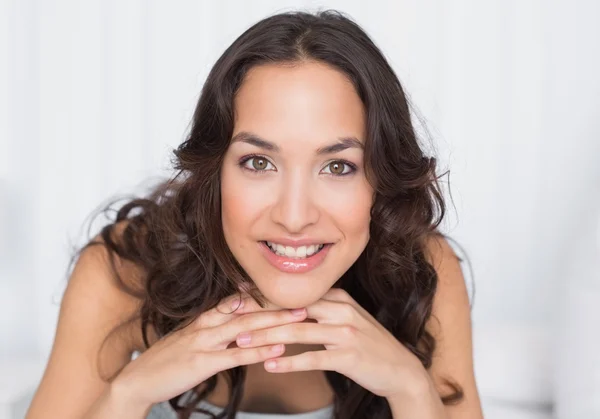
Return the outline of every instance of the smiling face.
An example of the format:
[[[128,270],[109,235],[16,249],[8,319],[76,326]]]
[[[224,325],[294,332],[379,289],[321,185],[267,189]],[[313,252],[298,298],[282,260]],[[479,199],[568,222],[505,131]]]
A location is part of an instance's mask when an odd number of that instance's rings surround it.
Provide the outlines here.
[[[285,67],[271,64],[253,67],[247,74],[234,100],[235,115],[234,132],[221,169],[222,220],[225,239],[234,256],[269,302],[283,308],[303,307],[321,298],[353,264],[365,248],[369,239],[369,227],[373,190],[366,180],[363,161],[366,124],[364,107],[351,82],[341,73],[323,64],[311,62]],[[266,241],[275,243],[274,251],[267,246]],[[313,255],[320,244],[327,244]],[[318,245],[304,247],[303,243]]]

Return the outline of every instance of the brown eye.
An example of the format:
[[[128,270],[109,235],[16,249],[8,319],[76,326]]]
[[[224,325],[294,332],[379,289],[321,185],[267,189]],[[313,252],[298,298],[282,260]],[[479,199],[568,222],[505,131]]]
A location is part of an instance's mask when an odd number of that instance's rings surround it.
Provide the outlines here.
[[[259,170],[264,170],[266,167],[268,163],[265,159],[256,157],[252,159],[253,161],[252,165],[254,169]]]
[[[338,160],[330,163],[325,166],[324,170],[329,170],[328,175],[337,177],[339,178],[354,174],[357,170],[357,168],[354,164],[349,162],[345,160]],[[349,170],[344,171],[346,167]]]
[[[344,171],[344,163],[340,162],[333,162],[328,165],[330,168],[332,174],[338,175],[342,175]]]
[[[259,155],[251,155],[242,158],[238,164],[241,168],[251,173],[256,174],[266,174],[267,172],[274,171],[274,167],[271,167],[271,169],[268,169],[269,166],[273,166],[267,158],[263,157]],[[249,166],[248,163],[251,163],[252,166]]]

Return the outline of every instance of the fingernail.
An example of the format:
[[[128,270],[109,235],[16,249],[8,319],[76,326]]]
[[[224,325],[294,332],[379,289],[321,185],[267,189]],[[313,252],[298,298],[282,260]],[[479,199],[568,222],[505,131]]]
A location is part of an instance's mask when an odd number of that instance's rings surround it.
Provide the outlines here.
[[[251,337],[249,333],[244,332],[239,335],[238,336],[237,340],[238,344],[245,345],[249,344],[251,340]]]
[[[283,349],[283,344],[278,344],[274,346],[270,349],[274,352],[281,352]]]
[[[296,309],[292,309],[291,312],[294,316],[301,316],[305,313],[305,309],[303,308],[300,308]]]
[[[265,362],[265,366],[266,368],[271,370],[275,369],[277,364],[276,361],[272,360],[270,360]]]

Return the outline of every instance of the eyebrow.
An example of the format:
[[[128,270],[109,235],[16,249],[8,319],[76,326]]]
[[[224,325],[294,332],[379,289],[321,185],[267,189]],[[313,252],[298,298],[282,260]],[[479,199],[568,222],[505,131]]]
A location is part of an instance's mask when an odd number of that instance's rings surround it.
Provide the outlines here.
[[[318,148],[316,152],[317,155],[333,154],[351,148],[358,148],[364,151],[364,146],[356,137],[350,136],[346,136],[344,137],[339,137],[337,143]],[[237,142],[244,142],[258,147],[268,151],[272,151],[278,153],[281,151],[280,147],[274,143],[264,139],[251,132],[245,131],[241,131],[232,138],[232,143]]]

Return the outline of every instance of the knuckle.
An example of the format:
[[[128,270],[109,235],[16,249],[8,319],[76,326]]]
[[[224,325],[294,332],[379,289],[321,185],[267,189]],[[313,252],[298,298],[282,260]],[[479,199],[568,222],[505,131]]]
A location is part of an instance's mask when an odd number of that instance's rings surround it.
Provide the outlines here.
[[[301,326],[297,327],[293,324],[285,324],[287,325],[282,325],[256,332],[256,335],[259,335],[259,339],[269,342],[273,342],[281,340],[291,341],[294,336],[298,338],[302,338],[303,334],[303,327]]]
[[[211,368],[214,363],[211,360],[208,356],[210,355],[206,353],[190,351],[185,357],[184,360],[187,360],[187,364],[190,368],[193,371],[197,374],[202,375],[206,374],[207,370]]]
[[[192,337],[192,345],[196,350],[200,350],[204,348],[206,343],[206,334],[204,329],[195,332]]]
[[[245,364],[248,357],[248,353],[244,349],[236,348],[235,348],[231,354],[232,359],[233,359],[236,364],[237,365],[241,365]]]
[[[331,292],[331,296],[335,298],[343,301],[347,301],[351,297],[350,296],[344,289],[340,288],[333,288],[329,291]]]
[[[255,363],[273,356],[273,352],[271,352],[270,347],[261,347],[257,348],[236,348],[232,349],[231,355],[233,362],[237,365],[245,365]]]
[[[342,304],[339,309],[342,317],[346,322],[351,323],[355,320],[356,314],[356,310],[350,305],[346,304]]]
[[[259,344],[263,342],[269,342],[270,337],[272,333],[271,329],[265,329],[261,330],[253,331],[252,336],[252,341],[255,345]]]
[[[256,349],[257,359],[261,360],[263,359],[267,359],[274,356],[274,353],[271,346],[263,346],[265,347],[260,347]]]
[[[206,321],[210,314],[209,312],[205,312],[207,313],[203,313],[194,320],[193,325],[193,329],[196,330],[200,330],[206,327]]]
[[[254,313],[248,313],[248,314],[241,316],[231,322],[235,325],[236,329],[242,330],[246,330],[251,329],[259,320],[259,316]]]
[[[252,328],[256,326],[260,326],[266,319],[269,315],[269,313],[248,313],[247,315],[240,317],[240,324],[244,327],[248,328]]]
[[[310,338],[311,332],[311,325],[306,323],[297,323],[299,324],[294,324],[287,327],[281,329],[282,336],[290,340],[296,337],[297,339],[304,340]]]
[[[349,325],[345,325],[341,327],[340,332],[342,339],[346,342],[350,342],[355,340],[356,339],[358,330],[353,326]]]
[[[285,318],[285,313],[275,312],[255,312],[253,313],[249,313],[236,319],[238,326],[244,330],[249,330],[281,322],[281,319]]]
[[[221,345],[227,342],[228,338],[228,334],[225,327],[216,327],[212,329],[212,331],[214,335],[212,341],[216,341],[219,345]]]
[[[318,358],[315,353],[312,352],[308,352],[306,356],[305,361],[307,368],[311,370],[318,369],[319,369],[319,362]]]
[[[304,340],[305,334],[305,326],[303,325],[296,327],[295,323],[274,328],[265,330],[269,332],[268,338],[270,342],[275,342],[281,340],[287,341],[291,341],[295,339]]]

